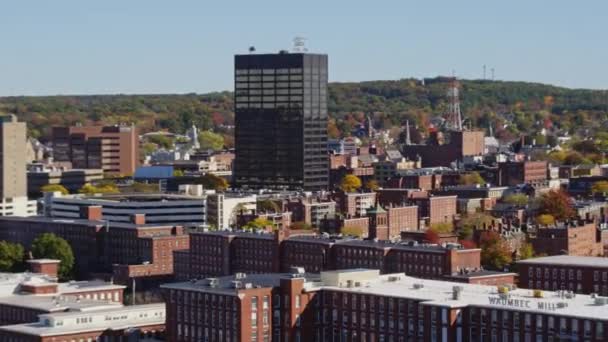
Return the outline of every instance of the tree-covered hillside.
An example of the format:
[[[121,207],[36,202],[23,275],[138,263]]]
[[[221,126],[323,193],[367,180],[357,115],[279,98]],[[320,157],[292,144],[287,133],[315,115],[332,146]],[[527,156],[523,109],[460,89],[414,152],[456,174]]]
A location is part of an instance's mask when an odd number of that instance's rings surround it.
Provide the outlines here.
[[[0,97],[0,112],[13,112],[29,124],[30,136],[48,138],[50,127],[60,125],[100,123],[105,124],[134,123],[145,132],[162,129],[181,132],[193,123],[204,130],[211,129],[226,135],[230,134],[234,118],[231,92],[220,93],[171,95],[104,95],[82,96],[14,97]],[[608,111],[608,91],[575,89],[570,89],[535,83],[476,80],[461,80],[462,110],[470,125],[487,128],[491,123],[499,137],[509,138],[521,133],[534,133],[543,127],[568,131],[575,133],[579,128],[594,129],[606,123]],[[376,128],[388,128],[399,126],[407,119],[425,132],[431,118],[439,116],[445,111],[448,79],[438,77],[424,80],[406,79],[394,81],[374,81],[355,83],[331,83],[329,89],[329,109],[331,117],[329,131],[332,136],[348,135],[354,126],[362,122],[365,114],[371,114]]]

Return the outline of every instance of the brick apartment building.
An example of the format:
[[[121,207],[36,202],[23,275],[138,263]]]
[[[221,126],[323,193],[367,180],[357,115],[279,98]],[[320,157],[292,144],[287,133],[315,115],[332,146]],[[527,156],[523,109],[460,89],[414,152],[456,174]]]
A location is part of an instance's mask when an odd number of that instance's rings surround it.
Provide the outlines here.
[[[542,257],[523,260],[518,262],[519,278],[520,287],[555,291],[562,290],[573,291],[577,293],[588,294],[594,293],[601,296],[608,296],[608,258],[598,257],[591,257],[560,255],[556,256]]]
[[[484,154],[485,146],[484,131],[452,131],[449,135],[449,142],[445,144],[440,141],[439,132],[431,132],[430,140],[426,145],[416,144],[404,145],[401,152],[403,156],[411,160],[415,160],[421,157],[422,167],[431,167],[444,166],[449,167],[453,162],[463,160],[464,157],[473,156],[480,156]]]
[[[522,184],[527,184],[536,185],[545,183],[548,178],[548,169],[547,162],[543,161],[522,161],[520,162],[509,162],[499,163],[498,168],[498,174],[497,178],[499,182],[498,186],[514,186]]]
[[[377,268],[383,273],[399,272],[430,279],[441,279],[445,277],[460,276],[462,282],[480,282],[489,283],[497,281],[490,276],[503,277],[504,273],[483,273],[483,279],[475,277],[481,276],[480,249],[463,249],[458,244],[436,245],[418,244],[414,242],[395,243],[347,238],[334,238],[317,235],[295,236],[289,237],[280,232],[273,234],[218,232],[191,233],[191,247],[189,251],[176,251],[175,264],[176,279],[184,280],[205,277],[223,276],[239,272],[246,273],[264,273],[283,272],[295,267],[306,267],[311,270],[317,271],[348,268]],[[507,283],[513,283],[513,274],[507,274]]]
[[[82,219],[57,219],[46,217],[0,217],[0,239],[21,244],[27,249],[36,237],[44,233],[52,233],[65,239],[71,245],[75,258],[75,271],[81,275],[102,274],[113,275],[116,282],[126,283],[128,279],[165,278],[173,276],[173,251],[189,249],[189,237],[182,227],[151,225],[145,223],[145,214],[132,215],[132,223],[110,223],[101,220],[101,211],[99,207],[85,207],[82,211]]]
[[[376,270],[360,270],[333,271],[311,274],[299,269],[283,274],[240,275],[163,285],[167,306],[167,338],[171,341],[432,341],[549,341],[566,340],[606,341],[608,326],[608,313],[605,300],[583,295],[566,297],[557,293],[547,293],[544,298],[533,296],[529,290],[466,284],[413,278],[400,273],[382,275]]]
[[[70,127],[53,127],[53,157],[56,162],[71,162],[73,168],[82,169],[102,169],[104,173],[114,175],[133,175],[139,163],[139,137],[135,126],[74,126]]]
[[[431,196],[411,199],[411,203],[415,204],[418,208],[419,214],[419,218],[426,221],[430,225],[436,223],[452,223],[456,217],[457,213],[457,196]]]
[[[573,220],[565,223],[561,222],[549,227],[537,227],[535,231],[531,233],[530,240],[536,253],[540,254],[553,255],[590,256],[602,256],[605,242],[601,233],[598,229],[596,221],[588,220]]]

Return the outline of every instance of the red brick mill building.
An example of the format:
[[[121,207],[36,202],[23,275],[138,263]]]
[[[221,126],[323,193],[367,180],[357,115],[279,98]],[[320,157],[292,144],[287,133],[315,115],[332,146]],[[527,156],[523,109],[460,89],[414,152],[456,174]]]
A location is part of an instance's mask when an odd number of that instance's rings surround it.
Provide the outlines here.
[[[284,231],[268,234],[222,231],[191,233],[191,250],[175,252],[175,271],[177,280],[186,280],[230,275],[238,272],[247,273],[268,273],[285,272],[294,267],[302,267],[313,272],[350,268],[368,268],[379,269],[381,273],[404,272],[409,275],[429,279],[447,279],[469,283],[502,284],[514,282],[514,274],[485,271],[480,266],[480,249],[466,249],[458,244],[448,243],[441,245],[421,244],[414,241],[401,242],[378,241],[315,235],[286,236]]]
[[[608,325],[608,298],[582,295],[574,296],[567,292],[544,292],[503,287],[465,284],[408,277],[399,273],[382,275],[376,270],[357,269],[310,274],[301,269],[295,269],[288,273],[276,274],[237,275],[163,285],[167,303],[167,335],[170,341],[412,341],[446,341],[451,342],[476,341],[606,341]]]

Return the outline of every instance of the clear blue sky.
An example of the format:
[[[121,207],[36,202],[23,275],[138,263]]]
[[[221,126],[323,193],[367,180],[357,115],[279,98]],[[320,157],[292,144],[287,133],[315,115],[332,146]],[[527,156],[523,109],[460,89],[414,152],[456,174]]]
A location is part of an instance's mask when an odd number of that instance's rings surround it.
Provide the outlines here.
[[[260,1],[118,0],[87,1],[79,0],[0,0],[0,96],[12,95],[205,92],[232,89],[233,54],[246,52],[249,45],[256,45],[258,52],[274,52],[291,47],[294,35],[307,37],[309,50],[330,54],[330,81],[353,81],[448,75],[454,70],[458,76],[465,78],[481,78],[483,64],[495,69],[496,79],[535,81],[579,88],[608,89],[608,0],[574,1],[570,0],[436,1],[430,0],[364,1],[352,0]]]

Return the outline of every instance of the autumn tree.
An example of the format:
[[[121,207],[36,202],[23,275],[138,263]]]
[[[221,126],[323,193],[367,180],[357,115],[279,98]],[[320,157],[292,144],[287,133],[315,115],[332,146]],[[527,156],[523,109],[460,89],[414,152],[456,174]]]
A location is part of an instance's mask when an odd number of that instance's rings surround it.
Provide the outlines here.
[[[548,225],[552,225],[555,223],[555,219],[552,215],[548,214],[542,214],[538,216],[537,215],[536,221],[538,224],[548,226]]]
[[[155,134],[147,137],[148,142],[155,144],[160,147],[167,149],[171,148],[173,146],[173,142],[172,139],[162,134]]]
[[[496,231],[486,231],[481,234],[480,242],[481,254],[481,263],[485,268],[497,270],[502,270],[512,262],[512,258],[511,253],[507,244]]]
[[[275,213],[280,212],[280,208],[278,204],[274,201],[269,199],[262,199],[264,200],[257,201],[256,207],[259,212],[270,212]]]
[[[63,185],[57,184],[48,184],[41,187],[41,192],[59,192],[63,195],[65,195],[69,194],[69,192]]]
[[[453,232],[454,226],[453,228],[453,224],[446,222],[441,222],[439,223],[434,223],[430,225],[429,230],[435,231],[439,234],[445,233],[449,233]]]
[[[556,220],[563,221],[573,218],[576,214],[576,213],[573,207],[573,202],[569,195],[562,190],[552,190],[543,194],[542,194],[538,200],[538,210],[539,214],[547,214],[553,216]]]
[[[531,243],[526,242],[522,244],[518,250],[518,255],[520,260],[523,260],[528,259],[534,257],[535,252],[533,247]]]
[[[291,224],[290,229],[295,230],[311,230],[313,227],[309,224],[303,221],[296,221]]]
[[[608,193],[608,181],[598,181],[593,184],[591,190],[593,194],[602,193]]]
[[[459,179],[459,183],[462,185],[473,185],[477,184],[478,185],[485,185],[485,181],[477,171],[466,174],[462,174]]]
[[[116,184],[110,182],[106,182],[98,185],[93,185],[89,183],[84,184],[78,192],[82,194],[111,194],[120,192]]]
[[[340,183],[339,188],[345,192],[352,192],[356,191],[361,188],[362,184],[361,180],[360,178],[356,176],[351,174],[346,174],[342,179]]]
[[[242,227],[242,229],[255,231],[265,229],[269,227],[273,227],[274,226],[272,222],[266,218],[258,217],[247,223]]]
[[[440,237],[438,232],[432,229],[428,229],[425,231],[424,240],[427,241],[429,243],[431,243],[436,244],[440,242]]]
[[[355,226],[345,226],[347,227],[343,227],[339,230],[342,235],[358,237],[360,238],[363,237],[363,230],[361,227]]]
[[[229,186],[228,181],[225,179],[211,173],[207,173],[198,179],[194,181],[194,183],[203,185],[204,188],[208,189],[212,189],[218,191],[225,191]]]
[[[371,191],[373,192],[378,190],[379,189],[379,185],[377,181],[372,179],[372,180],[367,181],[364,186],[366,190]]]

